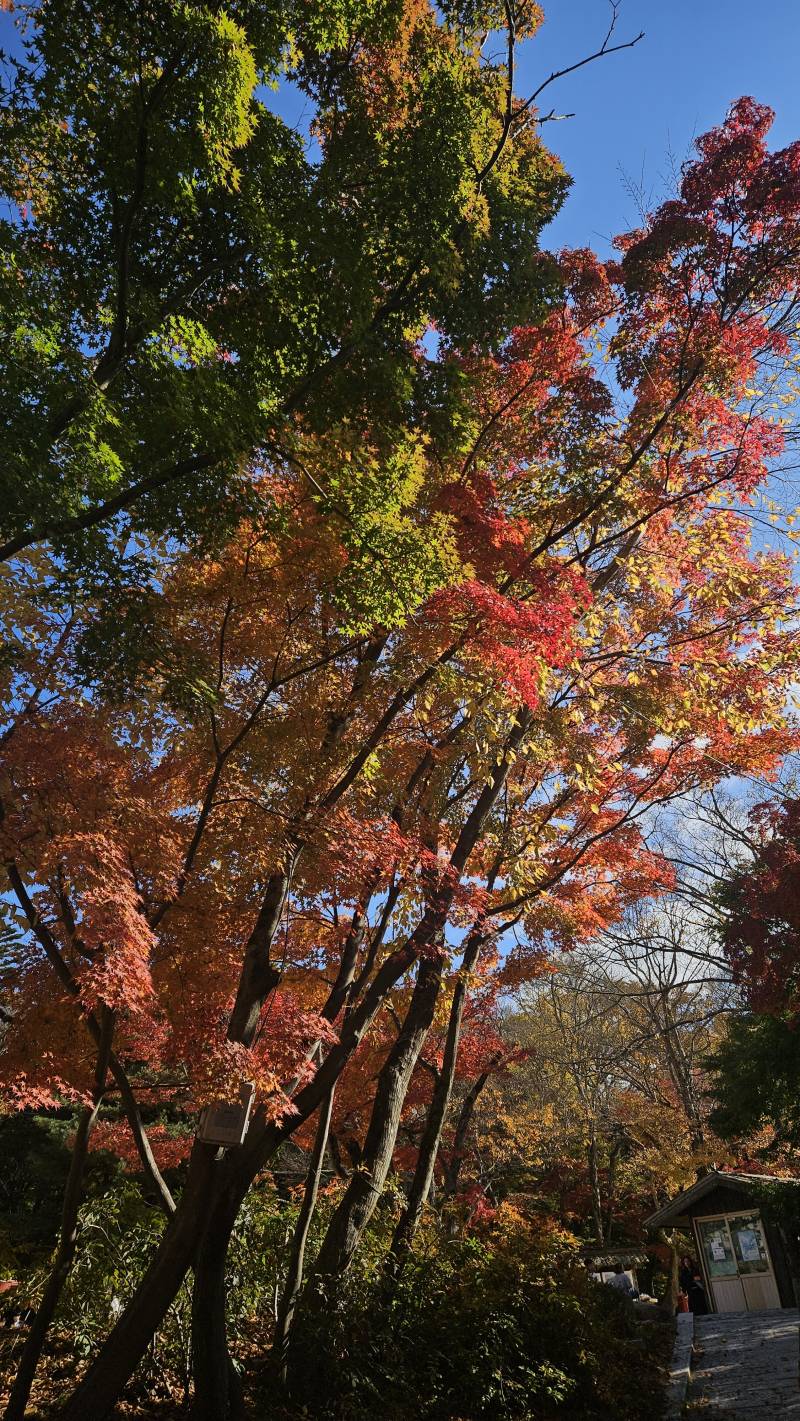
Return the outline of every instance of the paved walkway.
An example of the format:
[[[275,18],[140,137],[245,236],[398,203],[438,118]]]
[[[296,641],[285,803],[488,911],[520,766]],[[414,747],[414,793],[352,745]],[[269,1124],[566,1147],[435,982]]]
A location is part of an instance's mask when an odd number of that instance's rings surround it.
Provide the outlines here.
[[[695,1317],[695,1358],[688,1396],[688,1417],[697,1416],[698,1421],[757,1421],[800,1421],[800,1405],[798,1333],[799,1312],[788,1310],[720,1314]]]

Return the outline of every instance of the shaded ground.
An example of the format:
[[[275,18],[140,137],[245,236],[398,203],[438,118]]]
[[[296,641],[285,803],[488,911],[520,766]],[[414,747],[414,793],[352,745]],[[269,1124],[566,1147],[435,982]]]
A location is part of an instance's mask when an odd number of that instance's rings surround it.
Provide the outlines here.
[[[695,1362],[689,1389],[686,1416],[702,1417],[707,1421],[767,1421],[800,1421],[798,1326],[800,1315],[797,1310],[776,1310],[763,1312],[719,1314],[695,1318]]]

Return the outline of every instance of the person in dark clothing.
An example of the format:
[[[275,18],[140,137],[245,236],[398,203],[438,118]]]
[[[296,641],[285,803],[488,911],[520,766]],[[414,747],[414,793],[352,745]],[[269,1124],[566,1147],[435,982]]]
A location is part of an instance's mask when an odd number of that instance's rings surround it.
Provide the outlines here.
[[[695,1265],[687,1292],[690,1311],[695,1314],[707,1314],[709,1310],[704,1286],[699,1266]]]

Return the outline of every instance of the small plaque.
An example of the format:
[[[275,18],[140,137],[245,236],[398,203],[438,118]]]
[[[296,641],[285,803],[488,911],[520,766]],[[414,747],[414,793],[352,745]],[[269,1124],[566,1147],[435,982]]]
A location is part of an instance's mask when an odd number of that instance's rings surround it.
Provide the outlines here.
[[[218,1101],[208,1106],[201,1112],[197,1134],[200,1141],[225,1147],[234,1147],[242,1144],[246,1134],[255,1091],[253,1084],[245,1083],[240,1088],[238,1101]]]

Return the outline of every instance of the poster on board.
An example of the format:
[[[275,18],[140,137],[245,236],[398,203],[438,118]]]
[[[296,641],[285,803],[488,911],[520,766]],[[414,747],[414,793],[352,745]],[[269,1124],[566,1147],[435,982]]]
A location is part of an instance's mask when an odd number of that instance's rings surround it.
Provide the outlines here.
[[[737,1234],[740,1256],[744,1262],[761,1262],[761,1254],[757,1235],[752,1228],[737,1229]]]

